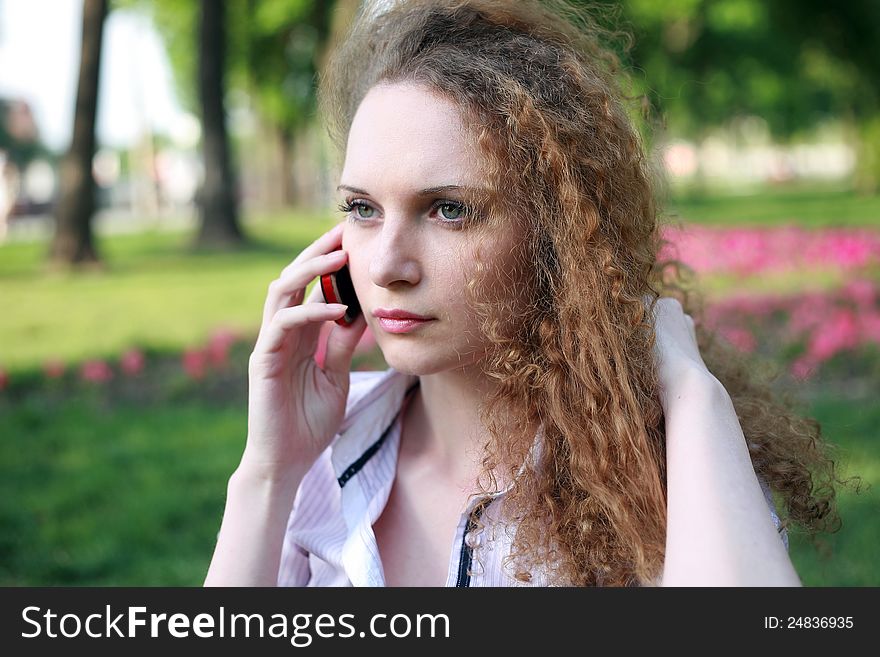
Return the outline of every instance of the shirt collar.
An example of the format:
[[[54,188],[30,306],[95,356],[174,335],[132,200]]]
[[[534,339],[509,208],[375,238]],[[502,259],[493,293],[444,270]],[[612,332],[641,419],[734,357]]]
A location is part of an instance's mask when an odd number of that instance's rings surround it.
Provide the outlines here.
[[[406,374],[390,368],[374,377],[368,376],[352,377],[349,394],[350,398],[345,417],[331,449],[331,460],[337,480],[345,481],[346,472],[364,458],[369,457],[368,450],[375,446],[401,409],[404,396],[419,380],[417,375]]]
[[[370,376],[355,372],[350,389],[350,399],[345,417],[331,451],[331,459],[337,480],[344,486],[355,473],[351,471],[363,466],[374,455],[369,452],[381,448],[385,431],[396,421],[397,415],[402,409],[404,399],[420,381],[417,375],[402,373],[391,367],[384,371]],[[525,462],[521,465],[516,476],[521,476],[527,466],[539,464],[543,454],[543,424],[538,430]],[[496,496],[509,491],[514,482],[512,480],[505,488],[492,494]],[[396,458],[397,444],[394,448]]]

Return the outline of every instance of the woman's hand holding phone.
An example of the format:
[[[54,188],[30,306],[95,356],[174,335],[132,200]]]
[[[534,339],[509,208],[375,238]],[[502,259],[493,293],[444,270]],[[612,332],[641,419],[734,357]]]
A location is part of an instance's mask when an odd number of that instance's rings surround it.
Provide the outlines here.
[[[315,286],[304,304],[306,285],[316,277],[337,271],[347,262],[347,254],[341,250],[342,224],[338,224],[302,251],[269,286],[259,335],[249,361],[248,434],[242,465],[256,468],[267,477],[302,476],[332,440],[343,420],[348,395],[352,355],[366,327],[366,320],[360,314],[351,325],[335,324],[329,333],[323,370],[314,358],[322,322],[342,319],[346,306],[323,303],[320,283]]]

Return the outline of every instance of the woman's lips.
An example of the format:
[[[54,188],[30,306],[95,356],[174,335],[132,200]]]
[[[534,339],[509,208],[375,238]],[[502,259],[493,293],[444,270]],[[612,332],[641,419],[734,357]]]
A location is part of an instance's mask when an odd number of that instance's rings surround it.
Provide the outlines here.
[[[378,323],[382,329],[390,333],[406,333],[414,330],[432,321],[432,319],[425,320],[405,319],[396,319],[385,317],[378,317]]]

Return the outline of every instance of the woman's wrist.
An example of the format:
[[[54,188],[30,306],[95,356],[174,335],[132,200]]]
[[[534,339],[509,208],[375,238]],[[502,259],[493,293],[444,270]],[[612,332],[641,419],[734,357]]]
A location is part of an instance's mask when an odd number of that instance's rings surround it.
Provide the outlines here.
[[[286,527],[303,474],[297,469],[277,469],[243,458],[241,463],[229,478],[226,505],[214,556],[204,585],[243,586],[271,586],[276,584]]]
[[[255,482],[271,483],[277,486],[293,486],[295,489],[308,470],[308,465],[292,463],[270,462],[254,456],[246,446],[239,464],[233,475],[240,479]]]
[[[261,463],[251,460],[245,454],[229,480],[230,486],[237,485],[249,488],[258,487],[264,488],[268,486],[280,495],[292,497],[295,493],[306,472],[305,469],[293,467],[282,467],[272,464]]]
[[[665,401],[664,408],[667,415],[674,411],[678,405],[686,403],[688,397],[711,390],[717,392],[719,388],[726,393],[720,382],[707,368],[694,365],[682,369],[673,376],[667,376],[662,379],[664,383],[661,387],[661,393]]]

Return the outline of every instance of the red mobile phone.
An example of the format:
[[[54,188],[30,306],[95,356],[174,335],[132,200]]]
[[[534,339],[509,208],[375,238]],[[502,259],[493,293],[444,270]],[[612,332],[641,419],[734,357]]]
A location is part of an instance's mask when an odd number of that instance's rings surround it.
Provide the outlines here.
[[[340,269],[341,270],[320,276],[320,283],[325,303],[340,303],[349,306],[342,318],[333,321],[342,326],[346,326],[352,324],[360,314],[361,308],[354,289],[347,264]]]

